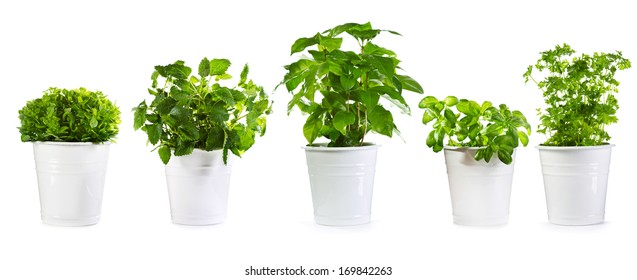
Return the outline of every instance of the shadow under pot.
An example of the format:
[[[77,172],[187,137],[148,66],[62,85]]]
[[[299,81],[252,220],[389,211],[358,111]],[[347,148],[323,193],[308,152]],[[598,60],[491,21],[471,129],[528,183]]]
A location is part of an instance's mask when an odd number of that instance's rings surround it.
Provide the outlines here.
[[[226,165],[222,158],[222,150],[207,151],[196,149],[189,155],[172,157],[165,167],[166,177],[169,196],[170,208],[172,222],[177,224],[198,226],[218,224],[224,222],[227,216],[227,207],[233,156],[229,153]]]
[[[612,145],[566,147],[550,146],[538,146],[542,168],[549,222],[560,225],[588,225],[602,223],[604,219],[608,177]]]
[[[302,147],[305,149],[313,203],[314,219],[317,224],[333,226],[345,226],[369,223],[371,218],[371,208],[377,153],[379,145],[367,143],[365,145],[356,147],[329,147],[325,144],[318,144]]]
[[[105,177],[110,144],[109,142],[99,144],[80,142],[33,142],[35,164],[38,183],[42,221],[46,224],[61,226],[86,226],[98,223],[101,216],[101,209]]]
[[[509,209],[515,158],[515,150],[512,156],[513,162],[509,165],[504,164],[495,155],[488,163],[484,160],[476,161],[474,157],[479,148],[451,147],[445,147],[444,152],[448,176],[450,194],[453,212],[453,220],[455,224],[473,226],[490,226],[506,224],[509,218]]]

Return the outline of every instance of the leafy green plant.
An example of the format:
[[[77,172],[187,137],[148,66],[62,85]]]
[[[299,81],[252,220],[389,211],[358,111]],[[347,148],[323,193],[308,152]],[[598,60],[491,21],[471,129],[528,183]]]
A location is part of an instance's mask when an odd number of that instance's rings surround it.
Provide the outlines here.
[[[147,133],[149,142],[156,148],[163,163],[167,165],[172,155],[181,156],[191,154],[195,148],[207,151],[223,149],[223,161],[227,164],[228,150],[239,157],[254,144],[256,135],[264,136],[266,129],[266,115],[271,113],[271,103],[262,88],[247,78],[249,70],[247,63],[243,68],[237,86],[232,88],[219,85],[220,80],[227,80],[233,78],[227,71],[232,63],[226,59],[204,59],[199,63],[198,76],[191,74],[192,70],[181,61],[163,66],[156,66],[151,78],[152,84],[148,91],[154,97],[149,106],[144,100],[134,109],[134,127]]]
[[[346,147],[363,145],[366,134],[371,131],[390,137],[398,131],[391,112],[379,101],[382,97],[400,109],[403,113],[410,114],[410,109],[402,95],[403,89],[423,94],[421,85],[409,76],[397,74],[395,70],[400,69],[396,54],[392,51],[372,43],[373,39],[382,32],[401,35],[393,31],[373,29],[370,23],[361,24],[347,23],[306,38],[298,38],[291,47],[291,54],[301,52],[312,46],[317,47],[307,51],[308,57],[303,57],[285,67],[287,72],[282,83],[293,96],[288,105],[288,114],[296,107],[303,113],[309,115],[303,127],[303,133],[309,144],[313,144],[318,137],[322,136],[330,140],[328,147]],[[355,39],[358,44],[358,52],[342,50],[343,38],[338,36],[344,33]]]
[[[428,96],[420,101],[419,107],[424,109],[422,121],[426,125],[433,121],[433,129],[428,135],[425,143],[437,153],[445,147],[444,140],[448,139],[446,146],[471,147],[479,147],[474,159],[478,161],[483,159],[488,163],[495,154],[504,164],[511,164],[513,151],[521,142],[524,147],[528,144],[531,128],[523,114],[519,111],[511,111],[504,103],[495,108],[490,101],[486,101],[481,104],[465,99],[459,99],[453,96],[448,96],[442,101],[432,96]]]
[[[618,102],[614,95],[618,90],[619,82],[614,78],[616,71],[631,68],[630,60],[624,58],[619,50],[614,53],[596,53],[592,55],[584,54],[575,57],[575,52],[567,43],[561,46],[557,45],[554,50],[541,52],[541,57],[535,65],[528,66],[527,70],[524,74],[525,82],[532,80],[543,92],[544,99],[547,106],[545,110],[537,109],[541,122],[537,131],[548,136],[547,141],[542,145],[553,146],[582,146],[601,145],[611,139],[605,130],[605,126],[617,122],[616,112],[619,107]],[[548,72],[546,76],[538,81],[532,77],[534,68],[541,73]]]
[[[67,90],[52,87],[43,93],[43,97],[28,101],[24,107],[19,111],[21,141],[85,142],[100,143],[113,140],[118,133],[118,125],[120,121],[120,112],[117,106],[113,103],[100,91],[90,91],[84,88]]]

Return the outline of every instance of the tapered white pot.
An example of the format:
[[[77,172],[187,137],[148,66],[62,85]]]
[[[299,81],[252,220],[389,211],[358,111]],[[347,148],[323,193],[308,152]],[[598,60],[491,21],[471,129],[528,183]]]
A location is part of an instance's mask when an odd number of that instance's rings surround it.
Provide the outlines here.
[[[227,212],[227,205],[233,156],[229,153],[227,165],[222,162],[222,150],[206,151],[195,149],[192,154],[184,156],[173,156],[165,167],[170,204],[172,222],[177,224],[190,225],[209,225],[221,223],[226,220]]]
[[[538,146],[542,168],[549,222],[561,225],[586,225],[602,223],[604,219],[608,177],[612,145],[599,145],[601,146],[567,147]]]
[[[33,142],[33,148],[38,182],[42,221],[47,224],[62,226],[83,226],[96,224],[100,221],[102,200],[107,163],[110,144],[106,143],[101,144],[69,142]]]
[[[508,223],[511,188],[514,168],[514,161],[509,165],[502,163],[495,154],[488,163],[483,160],[477,161],[473,158],[478,148],[445,147],[444,151],[447,169],[453,213],[453,219],[455,224],[475,226],[488,226]],[[515,161],[515,151],[512,157]]]
[[[356,147],[327,147],[323,144],[321,145],[305,146],[306,156],[311,188],[315,222],[322,225],[339,226],[357,225],[370,222],[371,208],[377,152],[379,146],[372,144]]]

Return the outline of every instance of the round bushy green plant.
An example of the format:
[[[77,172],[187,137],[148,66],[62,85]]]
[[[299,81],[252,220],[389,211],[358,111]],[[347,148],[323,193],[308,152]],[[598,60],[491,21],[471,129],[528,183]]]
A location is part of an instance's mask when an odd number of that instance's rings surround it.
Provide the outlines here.
[[[528,66],[527,70],[524,74],[525,82],[532,80],[543,92],[544,100],[547,106],[544,110],[538,109],[541,122],[538,127],[538,132],[547,135],[548,139],[542,144],[548,146],[589,146],[606,144],[610,137],[605,130],[605,126],[617,122],[616,112],[619,107],[618,102],[614,95],[618,90],[619,82],[614,77],[617,71],[631,68],[630,60],[624,58],[619,50],[613,53],[601,53],[575,55],[575,51],[568,44],[558,45],[554,49],[542,52],[535,65]],[[535,79],[532,74],[545,74],[541,79]]]
[[[469,147],[475,147],[479,148],[475,155],[475,160],[484,160],[488,163],[495,154],[504,164],[511,164],[513,160],[512,156],[515,148],[521,143],[525,147],[529,141],[528,136],[531,132],[531,128],[525,117],[521,112],[516,110],[512,111],[504,104],[494,107],[491,102],[486,101],[481,104],[467,99],[459,99],[451,95],[440,101],[431,95],[420,100],[419,107],[425,110],[423,114],[422,123],[427,124],[432,123],[433,128],[426,139],[426,145],[436,153],[442,150],[444,146]],[[445,145],[444,139],[448,139]]]
[[[118,126],[120,122],[120,112],[117,106],[113,103],[100,91],[90,91],[84,88],[74,89],[61,89],[52,87],[45,91],[42,97],[29,101],[19,112],[21,140],[24,142],[35,141],[78,142],[87,142],[100,143],[114,140],[119,131]]]
[[[297,39],[291,47],[291,54],[306,51],[307,55],[286,66],[287,72],[282,83],[293,96],[288,105],[288,115],[295,106],[308,117],[303,127],[303,134],[311,146],[318,137],[324,137],[330,140],[328,147],[345,147],[360,146],[364,144],[365,135],[370,131],[390,137],[398,131],[392,114],[381,101],[381,97],[400,109],[402,113],[410,114],[410,109],[402,94],[403,90],[419,93],[423,93],[422,86],[411,77],[397,73],[400,61],[395,52],[372,43],[373,39],[383,32],[399,35],[397,32],[372,28],[371,24],[346,23],[310,37]],[[345,36],[358,42],[358,49],[350,50],[341,47]]]
[[[195,148],[208,151],[223,149],[223,163],[227,163],[228,151],[240,156],[254,144],[256,135],[264,136],[266,129],[266,115],[270,114],[272,105],[262,87],[247,79],[249,69],[247,63],[243,68],[237,86],[231,88],[220,85],[219,81],[233,78],[227,71],[231,63],[226,59],[204,59],[199,63],[198,76],[191,75],[192,70],[181,61],[163,66],[156,66],[151,78],[152,84],[148,91],[154,98],[149,105],[144,100],[134,109],[134,129],[146,132],[149,143],[155,146],[163,163],[167,164],[172,156],[182,156],[191,154]]]

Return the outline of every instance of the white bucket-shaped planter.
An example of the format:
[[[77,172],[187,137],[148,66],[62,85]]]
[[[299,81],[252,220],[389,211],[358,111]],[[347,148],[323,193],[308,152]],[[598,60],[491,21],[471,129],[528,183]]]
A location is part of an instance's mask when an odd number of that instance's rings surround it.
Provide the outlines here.
[[[65,226],[86,226],[98,223],[101,216],[101,209],[105,177],[110,143],[97,144],[80,142],[33,142],[33,148],[38,182],[41,212],[41,217],[44,223],[52,225]]]
[[[222,223],[226,220],[229,189],[233,156],[229,153],[227,165],[223,164],[222,150],[206,151],[195,149],[192,154],[184,156],[173,156],[165,167],[169,198],[172,223],[197,226]]]
[[[339,226],[355,225],[369,223],[371,215],[371,208],[377,152],[380,146],[372,144],[356,147],[327,147],[323,144],[302,147],[305,149],[311,188],[315,222],[322,225]]]
[[[549,222],[560,225],[586,225],[602,223],[604,219],[608,176],[612,145],[601,145],[599,146],[568,147],[538,146],[542,168]]]
[[[476,161],[474,157],[478,148],[445,147],[444,151],[447,169],[453,213],[454,224],[474,226],[490,226],[508,223],[511,190],[514,167],[514,161],[509,165],[502,163],[495,154],[488,164],[485,160]],[[512,157],[515,161],[515,151]]]

